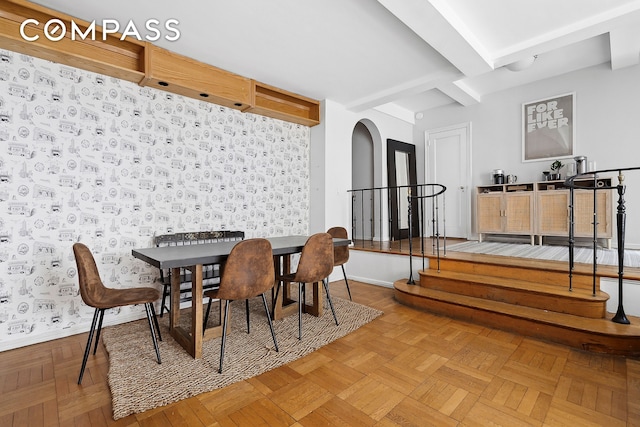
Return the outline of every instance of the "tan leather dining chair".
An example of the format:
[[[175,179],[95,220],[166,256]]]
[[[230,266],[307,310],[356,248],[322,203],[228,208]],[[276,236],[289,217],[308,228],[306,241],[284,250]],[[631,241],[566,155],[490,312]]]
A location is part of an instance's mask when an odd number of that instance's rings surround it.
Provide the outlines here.
[[[347,290],[350,300],[352,300],[352,296],[350,290],[349,283],[346,274],[345,270],[344,265],[349,259],[349,248],[346,244],[345,246],[334,246],[334,267],[341,266]],[[332,227],[326,232],[334,238],[341,238],[348,239],[348,234],[347,230],[343,227]]]
[[[273,288],[275,276],[271,243],[265,239],[249,239],[237,243],[232,249],[226,261],[220,281],[219,288],[205,292],[205,296],[209,298],[205,319],[205,327],[208,321],[212,300],[219,299],[225,301],[219,368],[218,373],[222,372],[228,324],[229,302],[236,300],[245,300],[246,309],[247,333],[250,333],[249,312],[249,306],[248,299],[261,295],[276,351],[279,351],[270,314],[264,293]]]
[[[78,271],[78,278],[81,297],[85,304],[95,308],[94,314],[85,351],[81,369],[77,384],[81,384],[97,322],[98,322],[97,333],[94,349],[94,355],[97,349],[105,310],[116,307],[139,304],[144,304],[158,364],[162,363],[156,337],[157,332],[158,339],[162,341],[153,303],[160,298],[160,292],[156,289],[145,287],[122,289],[107,288],[101,281],[94,257],[86,245],[79,243],[74,243],[73,250]]]
[[[325,280],[333,270],[334,260],[333,240],[330,234],[326,233],[318,233],[309,237],[304,246],[298,263],[297,272],[283,275],[277,275],[276,280],[278,284],[274,301],[277,301],[281,283],[289,283],[293,282],[298,283],[298,338],[302,340],[302,308],[305,303],[306,287],[306,283],[314,283],[322,281],[327,297],[336,325],[339,325],[330,294],[328,284]]]

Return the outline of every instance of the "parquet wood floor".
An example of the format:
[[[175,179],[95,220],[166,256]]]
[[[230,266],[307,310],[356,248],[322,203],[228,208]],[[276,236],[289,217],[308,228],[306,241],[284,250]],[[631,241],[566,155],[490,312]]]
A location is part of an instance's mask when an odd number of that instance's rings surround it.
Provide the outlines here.
[[[109,388],[107,384],[108,356],[101,344],[97,356],[91,356],[82,386],[75,385],[87,334],[66,338],[0,353],[0,426],[340,426],[488,426],[640,426],[640,361],[582,351],[411,309],[394,302],[392,289],[353,282],[352,291],[355,301],[381,309],[385,314],[357,331],[295,362],[234,385],[116,421],[112,420]],[[331,284],[334,295],[346,297],[343,281]]]

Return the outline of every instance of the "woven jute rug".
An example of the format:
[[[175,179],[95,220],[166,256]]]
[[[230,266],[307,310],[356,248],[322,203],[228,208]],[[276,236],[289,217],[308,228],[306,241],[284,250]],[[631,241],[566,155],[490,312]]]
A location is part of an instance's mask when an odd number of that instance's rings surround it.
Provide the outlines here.
[[[193,359],[168,333],[168,315],[160,320],[163,341],[159,342],[162,364],[157,364],[148,325],[147,319],[108,327],[103,330],[102,335],[109,357],[109,366],[108,380],[111,391],[114,420],[178,401],[201,393],[224,387],[230,384],[255,376],[302,357],[335,340],[350,333],[379,316],[383,312],[333,296],[334,305],[340,325],[336,327],[330,310],[325,301],[325,308],[321,318],[303,313],[303,340],[298,340],[298,314],[273,322],[280,352],[275,350],[260,297],[252,299],[250,304],[251,322],[251,332],[247,335],[244,305],[244,301],[233,302],[231,312],[231,327],[228,333],[222,374],[218,373],[220,350],[220,337],[204,342],[202,359]],[[214,302],[212,308],[212,317],[217,314],[218,304]],[[182,316],[181,320],[189,321],[188,316]],[[210,319],[210,326],[216,322]]]

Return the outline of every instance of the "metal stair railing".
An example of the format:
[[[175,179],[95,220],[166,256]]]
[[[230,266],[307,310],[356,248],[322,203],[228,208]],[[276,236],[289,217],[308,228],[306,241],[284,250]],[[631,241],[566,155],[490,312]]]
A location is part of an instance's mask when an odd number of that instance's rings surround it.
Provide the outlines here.
[[[592,190],[594,203],[593,220],[592,224],[593,228],[593,294],[596,295],[597,249],[597,239],[598,217],[596,200],[598,191],[607,190],[616,190],[618,195],[616,219],[617,230],[618,278],[618,303],[617,312],[611,320],[616,323],[625,324],[631,324],[624,311],[623,301],[624,256],[626,224],[626,211],[624,195],[626,188],[623,172],[640,170],[640,166],[627,168],[605,169],[576,175],[565,180],[565,186],[570,189],[569,245],[569,290],[572,290],[572,284],[574,265],[574,247],[575,243],[574,218],[574,190],[578,188],[584,190]],[[618,185],[607,185],[599,178],[603,173],[617,172]],[[575,181],[580,179],[592,177],[593,185],[576,185]]]
[[[379,250],[383,250],[384,242],[389,242],[393,240],[391,233],[392,228],[400,229],[401,220],[407,217],[408,221],[410,264],[410,283],[414,282],[412,273],[413,237],[420,236],[423,269],[425,262],[425,255],[424,238],[427,230],[431,228],[432,238],[432,253],[437,254],[438,270],[440,263],[440,238],[443,237],[443,252],[446,256],[446,227],[444,218],[445,210],[444,194],[446,187],[440,184],[417,184],[391,187],[378,187],[347,190],[351,195],[351,238],[355,245],[361,242],[362,247],[373,248],[375,239],[379,241]],[[407,193],[408,208],[406,214],[400,211],[401,207],[400,199]],[[392,198],[398,201],[397,206],[397,211],[392,212],[393,207]],[[403,239],[398,239],[399,250],[402,251]],[[417,230],[414,229],[414,218],[417,214]],[[431,206],[425,206],[425,200],[431,200]],[[432,218],[427,218],[429,211]],[[385,220],[388,226],[385,230]],[[441,227],[444,234],[440,234]],[[395,218],[396,224],[392,224]]]
[[[412,227],[412,200],[420,200],[420,212],[423,216],[422,221],[418,222],[424,225],[424,203],[425,199],[432,199],[432,237],[435,237],[435,242],[432,241],[432,251],[434,250],[433,245],[435,245],[435,250],[437,262],[437,270],[440,271],[440,235],[439,231],[440,223],[440,214],[439,216],[440,205],[438,196],[442,196],[442,200],[443,218],[445,213],[445,201],[444,194],[446,191],[446,186],[439,184],[425,184],[424,189],[430,189],[431,193],[425,195],[423,191],[416,195],[412,195],[410,190],[408,197],[408,212],[409,234],[409,250],[410,272],[408,284],[415,284],[413,277],[413,248],[412,242],[413,238]],[[425,270],[425,259],[424,242],[421,238],[422,269]],[[444,238],[443,242],[444,250],[444,255],[446,255],[446,225],[443,219],[443,225]],[[418,230],[420,236],[424,235]]]

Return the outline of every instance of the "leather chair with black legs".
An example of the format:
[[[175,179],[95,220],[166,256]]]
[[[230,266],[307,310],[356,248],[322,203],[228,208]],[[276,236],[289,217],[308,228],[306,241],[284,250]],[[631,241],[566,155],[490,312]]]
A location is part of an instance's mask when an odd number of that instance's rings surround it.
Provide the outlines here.
[[[248,299],[261,295],[276,351],[278,351],[278,347],[269,310],[264,293],[273,288],[275,276],[271,243],[265,239],[250,239],[241,241],[234,246],[226,260],[218,288],[205,292],[205,296],[209,298],[204,324],[206,328],[210,312],[212,299],[220,299],[220,308],[222,312],[222,301],[225,301],[219,368],[217,372],[222,373],[228,325],[229,302],[236,300],[245,300],[247,327],[247,334],[250,330]]]
[[[334,256],[333,241],[331,235],[327,233],[318,233],[313,235],[308,239],[303,247],[296,272],[283,275],[277,275],[276,279],[277,283],[276,295],[273,302],[277,301],[281,283],[298,283],[298,315],[299,331],[298,338],[302,340],[302,308],[305,303],[306,283],[311,283],[322,282],[326,293],[327,297],[336,325],[339,325],[329,291],[328,280],[324,280],[331,274],[334,264]]]
[[[350,290],[349,283],[346,274],[345,270],[344,265],[349,259],[349,247],[345,245],[346,246],[334,246],[334,266],[341,266],[347,290],[350,300],[352,300],[352,296]],[[348,234],[347,230],[343,227],[332,227],[326,232],[334,238],[341,238],[348,239]]]
[[[97,334],[93,353],[95,354],[97,349],[105,310],[117,307],[138,304],[144,304],[158,364],[162,363],[156,337],[157,332],[158,339],[162,341],[153,303],[160,298],[160,292],[156,289],[145,287],[122,289],[107,288],[101,281],[94,257],[86,245],[79,243],[74,243],[73,249],[78,271],[78,278],[81,297],[85,304],[95,308],[94,314],[85,351],[81,369],[77,384],[81,384],[86,366],[95,329],[98,321]]]

